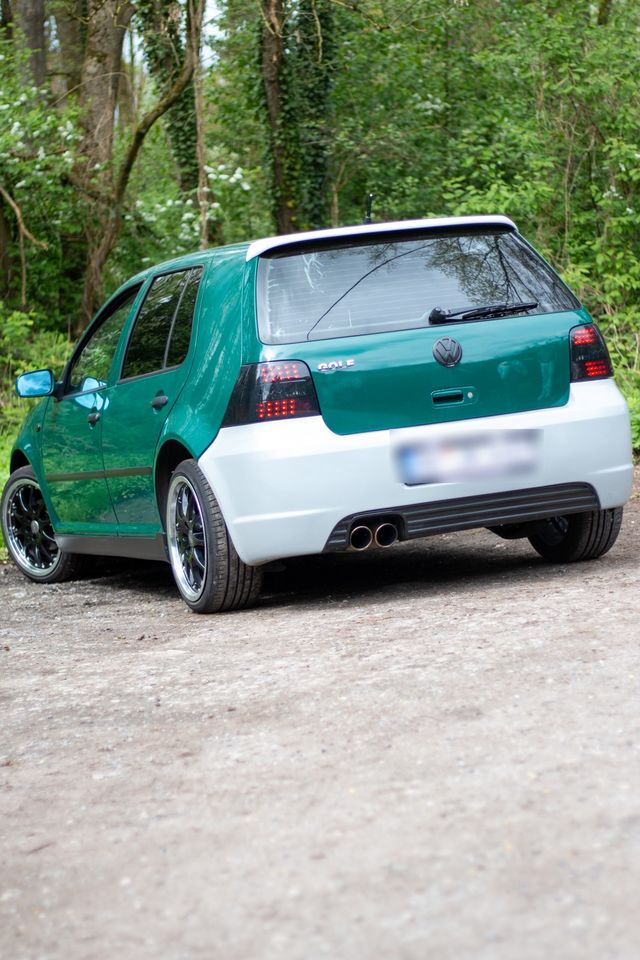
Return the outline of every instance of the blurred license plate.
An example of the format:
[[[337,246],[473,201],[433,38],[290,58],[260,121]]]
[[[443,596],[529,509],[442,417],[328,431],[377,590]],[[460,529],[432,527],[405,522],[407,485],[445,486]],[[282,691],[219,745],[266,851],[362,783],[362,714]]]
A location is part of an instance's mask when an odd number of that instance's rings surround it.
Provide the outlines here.
[[[530,472],[538,465],[541,431],[523,429],[494,431],[422,441],[417,443],[399,443],[395,452],[402,480],[407,485],[493,478]]]

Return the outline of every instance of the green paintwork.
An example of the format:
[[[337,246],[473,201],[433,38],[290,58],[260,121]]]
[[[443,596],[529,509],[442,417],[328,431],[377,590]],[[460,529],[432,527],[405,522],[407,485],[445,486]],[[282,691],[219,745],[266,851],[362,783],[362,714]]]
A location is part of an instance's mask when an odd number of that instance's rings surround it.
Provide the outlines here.
[[[188,448],[197,459],[212,442],[220,427],[242,360],[242,308],[246,244],[212,250],[210,266],[202,282],[197,312],[194,321],[194,360],[189,378],[180,397],[180,402],[172,411],[168,419],[162,439],[176,439]]]
[[[115,384],[106,391],[109,402],[108,411],[103,420],[102,437],[104,467],[107,473],[107,483],[120,531],[124,535],[153,535],[160,529],[160,519],[155,496],[155,479],[153,473],[156,449],[167,419],[188,373],[189,365],[185,363],[179,367]],[[148,468],[150,473],[118,477],[110,473],[126,467]],[[155,409],[150,403],[161,394],[169,398],[166,406]]]
[[[193,336],[187,356],[181,365],[154,373],[122,381],[116,380],[107,388],[108,412],[103,419],[102,442],[104,466],[107,476],[107,483],[121,536],[153,536],[163,529],[156,496],[155,475],[156,452],[170,416],[190,371],[195,351],[195,340]],[[114,377],[118,375],[125,358],[127,330],[116,352],[114,363]],[[196,301],[195,312],[197,317],[202,298],[202,289],[208,273],[205,269]],[[167,397],[165,406],[156,407],[152,404],[158,397]],[[139,469],[139,474],[122,475],[124,469]],[[128,328],[134,324],[135,311]]]
[[[311,368],[324,420],[339,435],[514,413],[566,404],[569,394],[569,328],[591,320],[586,310],[528,317],[511,317],[291,345],[266,346],[257,337],[255,283],[258,260],[245,262],[247,243],[186,256],[145,271],[126,284],[143,283],[116,349],[107,382],[79,395],[43,399],[26,419],[14,449],[22,451],[35,468],[57,533],[151,538],[163,530],[157,504],[155,468],[164,443],[177,440],[191,456],[198,458],[216,437],[241,365],[266,360],[301,359]],[[121,382],[117,381],[137,310],[153,277],[160,272],[205,265],[195,310],[192,339],[187,357],[182,366]],[[435,361],[432,350],[437,339],[453,336],[463,346],[463,359],[455,368],[446,368]],[[319,363],[353,360],[353,364],[331,372],[318,371]],[[155,410],[150,402],[161,393],[169,397],[167,405]],[[91,426],[86,417],[92,411],[100,412],[100,420]],[[45,479],[52,474],[74,474],[73,479]]]
[[[245,362],[299,359],[310,367],[325,423],[335,432],[342,435],[514,413],[565,405],[570,392],[568,330],[578,324],[592,322],[586,309],[561,313],[452,323],[420,329],[282,345],[262,345],[254,332],[247,344]],[[455,338],[463,347],[463,359],[453,368],[444,367],[433,358],[433,345],[442,337]],[[463,390],[462,403],[434,403],[433,395]],[[319,372],[318,363],[353,360],[353,366]],[[250,330],[256,331],[255,302],[247,304]]]
[[[42,435],[42,458],[49,501],[52,505],[51,517],[56,532],[99,532],[104,529],[113,530],[116,520],[105,479],[94,475],[103,471],[101,447],[102,419],[92,425],[86,418],[95,412],[103,416],[105,405],[105,390],[89,391],[59,401],[53,399],[49,402],[43,422]],[[75,480],[55,479],[56,475],[78,474]],[[85,472],[90,476],[83,478]]]
[[[150,538],[163,530],[155,493],[155,465],[164,442],[178,440],[196,458],[208,447],[218,432],[241,360],[243,291],[245,286],[245,255],[248,244],[240,244],[184,257],[151,268],[131,279],[108,300],[83,338],[89,337],[97,320],[126,287],[142,284],[116,349],[107,382],[88,392],[43,400],[27,417],[13,450],[23,452],[35,470],[57,533]],[[172,269],[184,269],[202,264],[205,268],[196,304],[192,340],[186,360],[178,367],[118,383],[128,340],[139,307],[154,276]],[[152,399],[164,393],[170,402],[158,409],[151,406]],[[86,416],[99,411],[101,419],[90,425]],[[140,472],[123,474],[131,468]],[[181,393],[188,376],[188,388]],[[42,432],[35,430],[42,423]]]
[[[563,405],[567,402],[569,393],[569,358],[568,329],[581,321],[573,312],[534,317],[504,318],[467,323],[453,323],[440,327],[308,343],[294,345],[295,358],[305,361],[311,369],[324,419],[335,433],[348,434],[520,412]],[[456,339],[463,348],[462,361],[453,368],[443,367],[433,356],[433,346],[444,336]],[[473,403],[433,403],[432,394],[460,390],[473,393]],[[326,372],[317,371],[318,362],[354,360],[353,366]],[[283,354],[292,354],[290,346]]]

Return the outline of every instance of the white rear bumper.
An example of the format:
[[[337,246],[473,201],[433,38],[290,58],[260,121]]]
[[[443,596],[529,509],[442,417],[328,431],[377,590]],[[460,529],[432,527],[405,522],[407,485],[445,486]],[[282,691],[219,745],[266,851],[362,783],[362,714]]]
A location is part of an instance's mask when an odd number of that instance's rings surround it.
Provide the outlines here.
[[[381,431],[343,437],[329,430],[320,417],[223,429],[198,461],[217,498],[239,556],[248,564],[258,564],[284,557],[322,552],[335,524],[350,514],[489,494],[516,489],[577,482],[592,484],[603,508],[622,505],[630,496],[632,480],[631,438],[627,405],[612,379],[572,385],[569,402],[564,407],[402,430],[402,440],[412,442],[440,437],[454,438],[494,430],[531,429],[542,431],[539,464],[526,475],[495,477],[489,479],[407,486],[400,479],[393,452],[398,432]]]

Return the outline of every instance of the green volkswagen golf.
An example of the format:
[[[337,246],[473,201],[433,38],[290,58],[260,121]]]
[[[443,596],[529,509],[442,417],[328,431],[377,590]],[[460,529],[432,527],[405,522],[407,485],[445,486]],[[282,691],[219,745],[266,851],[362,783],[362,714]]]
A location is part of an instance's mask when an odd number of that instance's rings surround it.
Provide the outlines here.
[[[374,224],[277,237],[200,252],[146,270],[125,283],[98,312],[57,381],[50,369],[26,373],[16,381],[20,396],[43,398],[29,413],[15,442],[1,508],[4,538],[14,562],[31,580],[48,583],[73,577],[86,554],[169,561],[180,593],[191,609],[201,613],[245,608],[258,597],[263,565],[284,557],[346,550],[363,551],[442,532],[487,527],[504,538],[525,537],[544,559],[561,563],[600,557],[615,543],[633,478],[628,408],[616,385],[605,341],[583,306],[505,216],[481,216]]]

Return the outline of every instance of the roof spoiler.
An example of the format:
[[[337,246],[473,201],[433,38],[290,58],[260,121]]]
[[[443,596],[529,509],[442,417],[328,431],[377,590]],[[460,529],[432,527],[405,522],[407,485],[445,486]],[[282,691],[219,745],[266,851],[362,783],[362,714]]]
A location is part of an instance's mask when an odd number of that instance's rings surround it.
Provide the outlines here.
[[[247,261],[279,247],[337,238],[368,236],[383,233],[394,233],[427,229],[436,229],[462,227],[500,227],[517,232],[516,224],[506,216],[498,215],[484,215],[410,220],[332,228],[271,237],[257,240],[249,245],[246,255]]]

